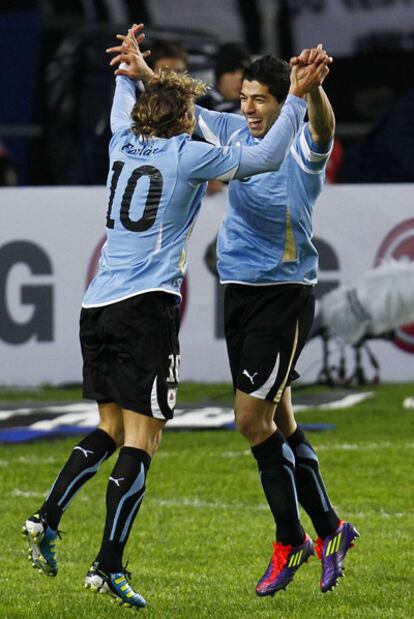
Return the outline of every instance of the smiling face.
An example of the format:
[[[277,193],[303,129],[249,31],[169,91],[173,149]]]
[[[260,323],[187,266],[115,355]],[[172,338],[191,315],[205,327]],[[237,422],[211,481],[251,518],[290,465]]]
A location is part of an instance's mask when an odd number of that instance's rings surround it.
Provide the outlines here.
[[[240,96],[241,106],[241,110],[247,122],[250,133],[254,137],[263,137],[268,131],[279,116],[282,105],[269,91],[268,86],[257,81],[251,81],[244,79],[242,85]]]

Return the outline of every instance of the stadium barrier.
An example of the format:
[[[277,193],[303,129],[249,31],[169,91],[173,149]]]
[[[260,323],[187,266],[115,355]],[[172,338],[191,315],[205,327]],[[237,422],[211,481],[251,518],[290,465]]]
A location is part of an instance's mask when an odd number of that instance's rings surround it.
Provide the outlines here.
[[[2,235],[0,245],[0,360],[2,385],[33,385],[81,382],[81,360],[78,339],[78,316],[83,293],[96,268],[103,239],[107,197],[105,187],[9,188],[0,190],[0,216]],[[318,297],[341,284],[353,284],[365,272],[387,258],[414,261],[414,185],[403,185],[327,186],[316,205],[314,221],[315,240],[321,255]],[[224,193],[205,198],[198,221],[189,243],[189,267],[185,285],[181,337],[181,379],[211,382],[230,380],[220,317],[222,297],[216,278],[207,267],[205,256],[208,245],[214,240],[223,213],[226,197]],[[374,340],[371,346],[381,365],[381,379],[388,381],[409,381],[414,379],[414,327],[409,325],[397,331],[396,340]],[[306,346],[298,368],[306,382],[314,381],[321,366],[321,345],[318,338],[313,338]]]

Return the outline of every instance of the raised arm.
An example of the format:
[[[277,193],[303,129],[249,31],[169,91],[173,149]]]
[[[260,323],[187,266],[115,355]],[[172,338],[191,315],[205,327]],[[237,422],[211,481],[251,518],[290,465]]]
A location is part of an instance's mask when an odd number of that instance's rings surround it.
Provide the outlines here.
[[[311,90],[307,96],[309,124],[309,128],[312,139],[315,143],[322,144],[329,142],[334,137],[335,125],[335,119],[332,107],[326,94],[321,85]],[[297,67],[305,67],[313,63],[323,63],[327,65],[332,63],[332,57],[328,56],[320,43],[316,48],[308,49],[304,49],[300,55],[291,59],[290,64]]]
[[[107,49],[106,52],[115,55],[110,62],[110,66],[120,65],[114,72],[116,76],[125,76],[135,81],[140,79],[145,82],[154,76],[154,72],[148,65],[144,59],[150,55],[150,50],[141,52],[139,45],[145,39],[145,34],[141,31],[144,26],[143,24],[134,24],[128,31],[127,35],[118,34],[116,38],[121,41],[121,44]]]
[[[309,128],[313,141],[320,144],[329,142],[333,138],[335,130],[335,120],[334,113],[328,98],[322,87],[321,86],[311,91],[307,96],[309,124]]]
[[[131,125],[131,112],[136,102],[135,85],[135,80],[140,78],[145,79],[152,77],[153,73],[145,61],[150,52],[141,52],[139,45],[145,38],[145,34],[141,32],[144,24],[134,25],[129,31],[127,35],[117,35],[117,39],[123,42],[120,45],[106,49],[106,53],[115,53],[116,55],[110,62],[111,66],[121,63],[119,67],[115,70],[116,80],[116,85],[110,119],[112,134]]]
[[[129,78],[122,76],[117,76],[114,96],[111,110],[110,121],[111,130],[113,134],[120,130],[129,128],[131,125],[131,113],[136,102],[135,85]]]

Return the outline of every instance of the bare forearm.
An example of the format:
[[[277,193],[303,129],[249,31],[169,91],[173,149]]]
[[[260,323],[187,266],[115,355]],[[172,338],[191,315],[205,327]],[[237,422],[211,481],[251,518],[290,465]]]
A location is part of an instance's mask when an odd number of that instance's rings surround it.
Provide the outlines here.
[[[307,96],[309,123],[310,121],[310,130],[313,141],[317,143],[324,143],[333,138],[335,129],[335,117],[331,105],[327,96],[322,87],[314,88]]]

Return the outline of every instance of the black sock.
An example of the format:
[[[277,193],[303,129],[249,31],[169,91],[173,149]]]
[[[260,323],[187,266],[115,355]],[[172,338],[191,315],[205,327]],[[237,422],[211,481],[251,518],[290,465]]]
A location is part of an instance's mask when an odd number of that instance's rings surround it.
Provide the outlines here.
[[[145,492],[145,482],[151,459],[148,453],[140,449],[132,447],[122,447],[115,465],[108,482],[106,498],[106,519],[103,537],[100,550],[96,558],[100,568],[107,572],[118,572],[122,570],[122,562],[123,552],[134,520],[137,514]]]
[[[61,470],[40,510],[41,515],[45,516],[50,527],[56,531],[62,515],[77,492],[85,483],[95,475],[101,463],[112,455],[116,448],[114,440],[104,430],[96,429],[74,447],[66,463]]]
[[[322,479],[319,468],[319,462],[316,454],[308,440],[306,438],[302,430],[298,427],[294,433],[287,440],[295,456],[296,464],[296,484],[299,502],[311,519],[314,527],[318,535],[323,538],[330,534],[337,528],[339,519],[331,504]]]
[[[271,436],[262,443],[252,448],[252,453],[257,461],[262,485],[276,524],[276,540],[287,545],[298,546],[303,543],[305,535],[299,519],[298,505],[296,496],[294,456],[282,433],[277,429]]]

